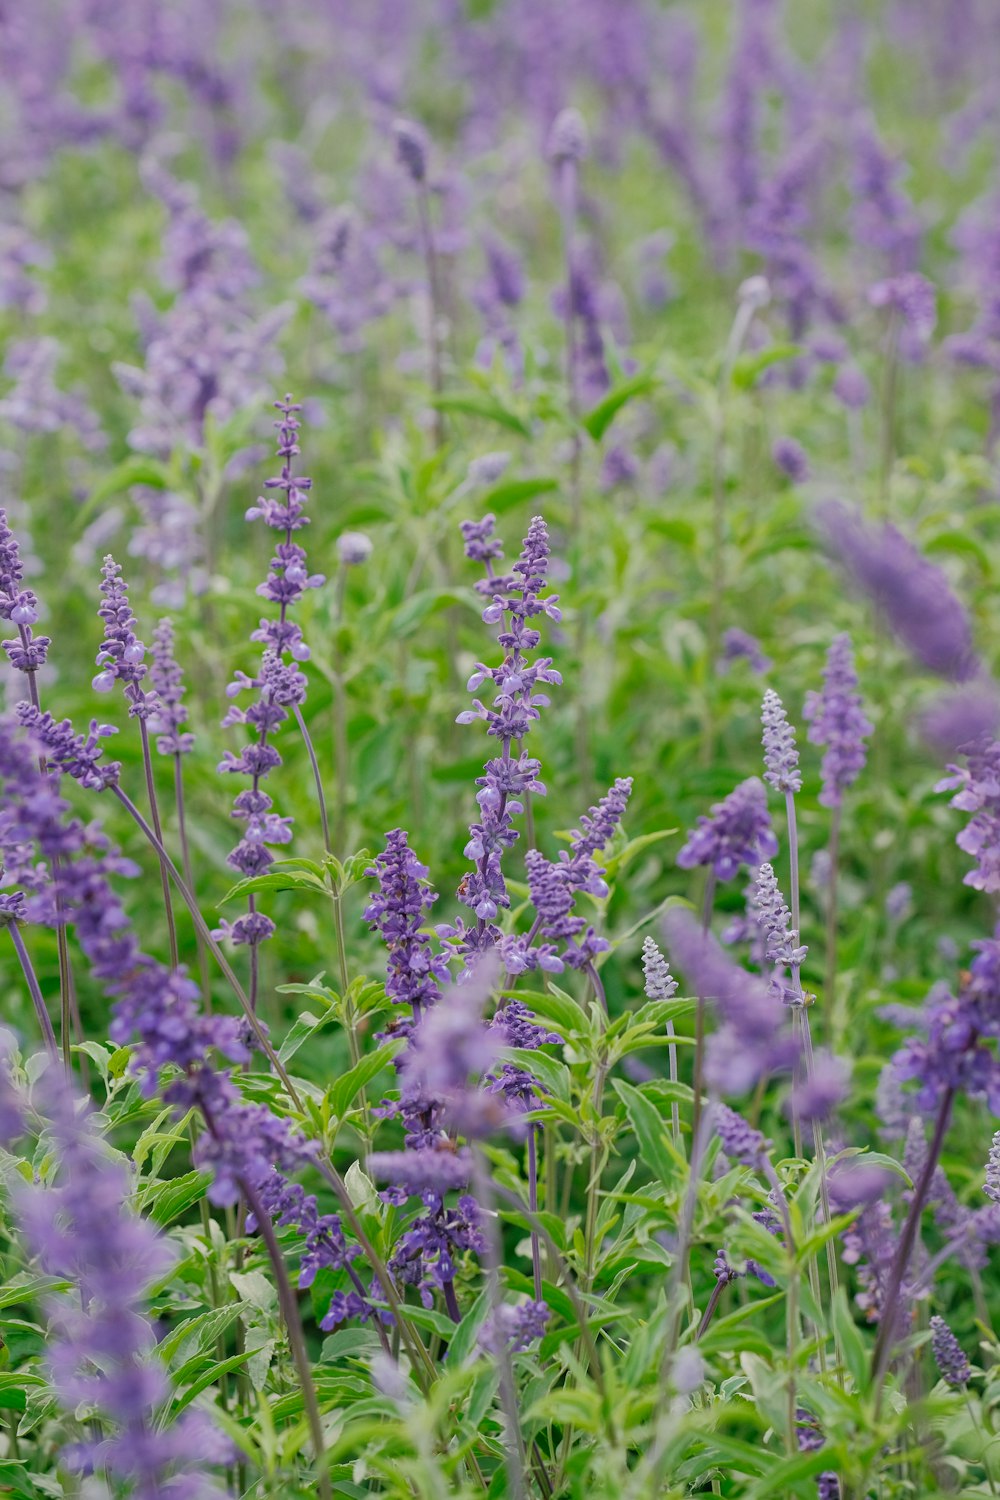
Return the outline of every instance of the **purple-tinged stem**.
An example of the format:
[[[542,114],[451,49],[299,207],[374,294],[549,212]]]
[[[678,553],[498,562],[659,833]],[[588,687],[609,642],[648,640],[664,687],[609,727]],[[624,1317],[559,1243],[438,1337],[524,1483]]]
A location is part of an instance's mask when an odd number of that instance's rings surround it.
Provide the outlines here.
[[[829,844],[829,864],[826,907],[826,939],[824,997],[830,1020],[830,1034],[834,1051],[839,1047],[843,1025],[843,1019],[836,993],[838,919],[838,898],[841,808],[839,804],[832,809]]]
[[[160,845],[164,845],[156,795],[147,723],[145,717],[140,715],[139,720],[144,770],[151,824]],[[161,857],[159,864],[161,884],[167,926],[171,968],[176,970],[179,965],[179,957],[175,924],[171,898],[169,873]]]
[[[332,698],[334,770],[337,793],[333,843],[333,852],[342,859],[345,852],[347,821],[347,796],[349,781],[349,746],[347,729],[346,696],[344,682],[344,662],[340,644],[340,633],[343,623],[347,581],[347,566],[341,563],[338,574],[335,597]]]
[[[954,1086],[944,1090],[938,1110],[934,1133],[923,1168],[912,1195],[909,1210],[890,1270],[882,1311],[880,1326],[872,1361],[872,1378],[876,1385],[876,1415],[880,1409],[885,1377],[893,1348],[901,1291],[912,1254],[920,1221],[935,1171],[938,1165],[955,1095]]]
[[[295,702],[292,709],[301,734],[310,763],[316,792],[321,824],[324,849],[328,853],[332,853],[327,807],[322,781],[315,749],[299,704]]]
[[[533,1215],[538,1213],[538,1187],[537,1140],[540,1127],[534,1123],[529,1126],[527,1148],[529,1207]],[[542,1278],[540,1244],[537,1232],[533,1227],[531,1233],[531,1250],[535,1301],[542,1301]]]
[[[424,179],[417,184],[417,203],[421,245],[426,267],[429,304],[429,329],[428,346],[432,391],[438,399],[443,393],[443,365],[440,338],[440,322],[442,311],[438,261],[434,242],[428,189]],[[433,430],[435,447],[439,448],[445,443],[444,412],[435,405]]]
[[[186,824],[186,815],[183,782],[183,759],[181,753],[174,753],[174,775],[175,807],[178,825],[178,835],[184,876],[189,889],[194,892],[194,882]],[[196,941],[200,978],[206,1009],[211,1012],[211,991],[205,947],[200,934],[196,932]]]
[[[457,1325],[461,1320],[461,1312],[457,1300],[453,1278],[444,1283],[443,1289],[445,1304],[449,1316]]]
[[[248,997],[228,960],[206,924],[193,894],[162,844],[127,794],[117,785],[110,788],[164,862],[189,911],[195,926],[232,988],[249,1022],[259,1046],[284,1086],[289,1098],[298,1110],[302,1111],[302,1102],[256,1015]]]
[[[723,1279],[717,1279],[695,1335],[694,1341],[698,1342],[706,1331],[716,1310],[726,1283]]]
[[[58,1056],[59,1052],[51,1020],[46,1007],[31,960],[24,943],[15,920],[11,919],[7,925],[32,999],[46,1048],[53,1057]],[[66,1050],[67,1036],[64,1040],[64,1054]],[[64,1061],[68,1069],[68,1059],[64,1057]]]
[[[696,1007],[695,1034],[695,1051],[693,1085],[692,1138],[692,1152],[697,1137],[702,1116],[702,1096],[704,1065],[705,1033],[705,998],[699,994]],[[716,880],[714,869],[708,868],[703,903],[702,930],[705,935],[709,934],[714,903]]]
[[[83,1041],[83,1029],[78,1007],[69,956],[68,936],[65,922],[61,920],[62,897],[59,876],[60,863],[56,858],[52,860],[52,874],[55,890],[57,923],[56,934],[60,989],[60,1035],[63,1059],[67,1072],[70,1067],[71,1029],[75,1026],[78,1040]],[[37,712],[41,712],[36,670],[25,671],[30,704]],[[30,645],[30,633],[24,625],[18,625],[22,647],[27,650]],[[46,775],[46,762],[42,756],[39,766],[42,775]]]
[[[526,1500],[527,1488],[525,1483],[526,1461],[510,1353],[504,1333],[501,1313],[502,1305],[499,1273],[502,1257],[496,1225],[496,1214],[491,1179],[480,1149],[477,1145],[473,1150],[475,1195],[481,1210],[484,1234],[486,1275],[493,1324],[496,1340],[496,1356],[500,1378],[500,1395],[508,1429],[504,1445],[505,1463],[508,1479],[508,1491],[513,1500]]]
[[[314,1460],[318,1474],[318,1489],[322,1500],[331,1500],[330,1477],[324,1459],[324,1440],[320,1410],[298,1307],[272,1223],[254,1187],[244,1178],[241,1184],[246,1201],[254,1215],[274,1273],[280,1306],[300,1384],[314,1451]]]

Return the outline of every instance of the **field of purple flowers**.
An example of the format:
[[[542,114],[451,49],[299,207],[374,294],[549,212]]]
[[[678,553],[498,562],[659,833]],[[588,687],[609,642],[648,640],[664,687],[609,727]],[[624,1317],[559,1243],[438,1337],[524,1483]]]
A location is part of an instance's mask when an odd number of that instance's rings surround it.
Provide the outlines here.
[[[680,1500],[688,1496],[872,1500],[1000,1494],[1000,134],[1000,6],[984,0],[0,0],[0,1093],[0,1495],[62,1499]]]

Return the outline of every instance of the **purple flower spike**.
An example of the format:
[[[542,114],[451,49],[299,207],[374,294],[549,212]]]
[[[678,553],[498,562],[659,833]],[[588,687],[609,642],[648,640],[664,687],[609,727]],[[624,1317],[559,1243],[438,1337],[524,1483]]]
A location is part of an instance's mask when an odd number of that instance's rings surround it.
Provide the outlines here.
[[[769,1144],[761,1132],[753,1128],[735,1111],[723,1104],[716,1104],[713,1114],[713,1123],[724,1153],[731,1161],[762,1171],[765,1165]]]
[[[764,785],[758,778],[750,778],[737,786],[722,802],[712,807],[710,816],[701,816],[678,855],[677,862],[681,868],[688,869],[701,865],[711,866],[717,879],[725,881],[734,878],[743,863],[754,867],[778,854],[778,843],[771,826]]]
[[[810,473],[808,457],[804,448],[795,440],[789,437],[781,437],[772,445],[772,457],[775,464],[794,484],[804,483],[809,477]]]
[[[993,1136],[991,1148],[986,1166],[984,1192],[986,1196],[996,1203],[1000,1203],[1000,1129]]]
[[[791,1066],[799,1050],[785,1030],[786,1011],[765,982],[736,965],[726,955],[710,933],[705,933],[693,915],[682,907],[671,910],[663,921],[665,938],[674,963],[686,976],[690,989],[705,1000],[714,1003],[723,1024],[708,1041],[706,1057],[706,1078],[719,1092],[743,1094],[765,1075]]]
[[[971,1378],[971,1367],[958,1341],[945,1321],[939,1316],[935,1315],[930,1318],[931,1343],[934,1360],[943,1379],[950,1385],[957,1387],[965,1387]]]
[[[645,979],[644,989],[647,998],[654,1001],[669,1000],[676,992],[678,985],[671,973],[666,959],[653,938],[647,936],[644,940],[642,952],[642,961]]]
[[[950,806],[973,814],[969,823],[956,837],[957,846],[977,860],[976,868],[965,874],[964,883],[976,889],[994,893],[1000,892],[1000,742],[985,737],[974,745],[966,747],[967,765],[964,769],[952,764],[947,768],[952,774],[935,784],[936,791],[955,790]]]
[[[52,1186],[21,1186],[13,1195],[21,1225],[44,1273],[76,1289],[49,1298],[47,1355],[53,1385],[61,1405],[71,1413],[82,1405],[98,1409],[104,1419],[93,1434],[64,1452],[68,1468],[90,1472],[98,1468],[137,1496],[196,1494],[206,1500],[225,1492],[204,1475],[205,1468],[229,1461],[232,1448],[203,1413],[187,1412],[171,1425],[161,1426],[156,1414],[170,1393],[168,1374],[154,1355],[155,1335],[147,1307],[151,1288],[173,1265],[174,1251],[152,1225],[128,1209],[134,1188],[122,1164],[108,1156],[87,1112],[52,1070],[39,1087],[58,1161],[58,1174]]]
[[[871,525],[854,509],[838,501],[826,501],[818,509],[819,524],[827,544],[860,589],[882,611],[900,641],[924,667],[940,676],[965,682],[977,674],[979,664],[972,645],[971,628],[967,612],[955,596],[942,570],[929,562],[893,525]]]
[[[127,587],[121,575],[121,568],[109,554],[104,560],[100,590],[104,599],[97,612],[104,624],[105,634],[96,658],[96,664],[101,669],[91,682],[96,692],[110,692],[116,680],[122,683],[131,716],[148,718],[154,706],[140,685],[148,670],[145,664],[145,646],[135,633],[136,621],[130,606]]]
[[[764,695],[761,714],[765,767],[764,780],[776,790],[782,793],[796,793],[801,791],[802,784],[793,726],[789,725],[782,701],[774,690],[767,689]]]
[[[157,749],[164,755],[181,755],[190,753],[194,745],[194,735],[183,728],[188,718],[188,712],[183,700],[186,692],[182,671],[174,656],[174,634],[171,619],[165,618],[160,620],[153,633],[151,679],[155,692],[155,705],[149,726],[157,735]]]
[[[803,715],[810,724],[808,735],[810,743],[827,746],[822,765],[822,788],[819,799],[824,806],[833,808],[841,805],[843,794],[856,780],[866,762],[865,738],[873,732],[873,727],[864,714],[855,670],[850,636],[845,633],[836,637],[830,646],[823,674],[824,687],[807,695]]]
[[[386,993],[396,1003],[412,1006],[415,1017],[438,1000],[447,977],[447,961],[444,955],[433,953],[429,938],[419,930],[437,897],[427,881],[428,872],[408,846],[407,835],[402,829],[395,829],[386,836],[386,848],[366,873],[378,879],[379,889],[366,908],[363,919],[379,931],[388,949]]]
[[[771,660],[765,656],[758,641],[752,636],[738,627],[727,629],[723,638],[723,652],[719,664],[719,670],[725,672],[731,663],[744,658],[752,671],[758,674],[766,673],[772,665]]]
[[[39,602],[34,592],[23,587],[23,565],[17,539],[8,524],[6,511],[0,508],[0,618],[10,621],[18,631],[17,639],[3,641],[3,648],[15,669],[25,673],[33,673],[45,664],[50,638],[43,636],[34,636],[32,629],[39,617]]]
[[[307,679],[295,664],[307,661],[310,653],[298,624],[288,619],[289,608],[301,601],[306,591],[323,585],[324,576],[308,572],[305,550],[292,537],[309,523],[304,504],[313,481],[293,473],[300,425],[295,413],[302,409],[288,397],[274,404],[279,414],[277,451],[282,460],[281,475],[265,481],[265,490],[280,492],[261,497],[246,513],[247,519],[260,519],[283,536],[275,547],[267,579],[257,587],[257,594],[277,606],[276,616],[262,618],[251,639],[265,647],[256,677],[240,672],[226,690],[231,699],[249,689],[256,697],[246,710],[233,704],[222,723],[249,725],[254,735],[238,754],[227,750],[218,770],[248,777],[252,785],[236,796],[232,817],[245,824],[243,836],[228,857],[228,863],[245,877],[262,874],[274,860],[268,847],[291,842],[291,819],[272,814],[272,800],[260,784],[283,760],[271,741],[290,711],[305,702]],[[254,909],[252,900],[247,914],[221,929],[237,944],[255,945],[270,938],[275,930],[272,920]]]

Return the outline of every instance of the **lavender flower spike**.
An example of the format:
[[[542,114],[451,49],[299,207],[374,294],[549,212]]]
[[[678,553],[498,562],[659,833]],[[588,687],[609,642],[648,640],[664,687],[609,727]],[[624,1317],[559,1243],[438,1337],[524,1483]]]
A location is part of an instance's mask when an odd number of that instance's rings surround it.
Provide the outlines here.
[[[754,867],[778,854],[778,843],[771,826],[764,786],[758,778],[750,778],[737,786],[722,802],[712,807],[710,816],[701,816],[678,855],[677,862],[681,868],[689,869],[699,865],[711,865],[717,880],[728,880],[734,877],[743,863]]]
[[[121,568],[110,554],[104,558],[100,590],[104,599],[97,612],[104,624],[105,634],[96,658],[96,665],[101,669],[91,682],[94,690],[101,693],[111,692],[116,680],[123,684],[130,715],[147,719],[152,707],[140,685],[148,670],[145,664],[145,646],[135,633],[136,621],[129,602],[127,585],[121,575]]]
[[[669,999],[674,995],[678,987],[677,981],[672,976],[666,959],[653,938],[648,936],[644,940],[642,952],[642,960],[645,978],[645,992],[648,998],[655,1001]]]
[[[984,1191],[985,1195],[996,1203],[1000,1203],[1000,1129],[993,1136],[990,1152],[986,1166]]]
[[[204,1500],[224,1494],[203,1472],[207,1467],[229,1461],[231,1447],[203,1413],[189,1411],[169,1427],[160,1427],[155,1414],[169,1393],[168,1375],[153,1354],[156,1340],[146,1305],[149,1289],[168,1271],[174,1257],[170,1246],[149,1223],[127,1210],[133,1188],[123,1167],[107,1154],[86,1113],[52,1069],[43,1079],[40,1088],[59,1162],[56,1186],[21,1186],[14,1198],[23,1230],[45,1273],[70,1283],[74,1291],[50,1298],[48,1358],[55,1390],[62,1405],[71,1413],[83,1404],[100,1410],[105,1427],[65,1452],[68,1466],[86,1472],[102,1470],[141,1500],[168,1494]]]
[[[155,705],[150,727],[158,735],[157,748],[162,755],[188,754],[194,748],[194,735],[183,727],[188,719],[188,711],[183,702],[185,690],[182,671],[174,656],[174,633],[170,618],[162,618],[153,633],[151,679],[155,692]]]
[[[766,769],[764,779],[776,790],[783,793],[796,793],[801,790],[802,782],[793,726],[789,725],[782,701],[773,689],[768,688],[764,694],[761,715],[763,730],[763,744]]]
[[[955,596],[942,570],[929,562],[893,525],[869,525],[857,511],[838,501],[826,501],[818,509],[819,524],[827,544],[852,577],[858,588],[882,611],[900,641],[926,669],[943,677],[965,682],[977,674],[979,664],[972,645],[971,628],[967,612]]]
[[[866,762],[865,739],[874,731],[864,712],[854,665],[851,637],[843,632],[831,642],[823,674],[824,686],[819,692],[811,691],[806,698],[802,716],[810,723],[808,738],[811,743],[826,746],[822,764],[822,788],[819,800],[824,806],[835,808],[841,804],[844,792],[855,782]]]
[[[763,1170],[769,1145],[762,1133],[749,1125],[736,1111],[721,1103],[715,1106],[712,1119],[724,1153],[729,1159],[759,1171]]]
[[[6,511],[0,508],[0,618],[8,620],[18,629],[18,639],[3,641],[3,648],[15,669],[33,675],[45,662],[50,641],[46,636],[33,636],[32,627],[38,620],[39,604],[37,597],[31,589],[23,588],[23,565],[17,540],[8,524]]]
[[[960,1387],[967,1385],[972,1373],[969,1363],[960,1345],[944,1319],[935,1315],[930,1318],[931,1340],[933,1356],[942,1377],[949,1385]]]
[[[430,941],[420,930],[424,917],[438,897],[427,881],[428,872],[409,847],[405,831],[396,828],[386,836],[386,848],[366,873],[378,879],[379,889],[367,906],[363,919],[379,931],[388,949],[386,993],[395,1003],[409,1005],[418,1020],[422,1011],[437,1001],[447,977],[447,962],[445,957],[432,951]]]

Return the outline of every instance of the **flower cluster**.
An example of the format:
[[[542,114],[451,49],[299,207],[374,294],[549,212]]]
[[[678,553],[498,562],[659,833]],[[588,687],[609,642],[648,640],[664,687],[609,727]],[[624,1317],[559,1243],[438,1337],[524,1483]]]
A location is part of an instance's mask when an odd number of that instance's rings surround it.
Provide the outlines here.
[[[962,1093],[984,1098],[994,1113],[1000,1113],[1000,1063],[995,1046],[1000,1034],[1000,928],[992,938],[975,943],[976,953],[955,995],[942,986],[933,990],[924,1007],[924,1034],[910,1037],[892,1060],[897,1078],[918,1083],[916,1102],[921,1109],[934,1109],[945,1093]]]
[[[492,562],[502,554],[493,533],[493,516],[461,525],[468,557],[485,563],[487,575],[476,587],[491,601],[483,611],[484,623],[500,626],[498,640],[506,655],[495,669],[479,663],[467,686],[473,692],[489,680],[497,693],[489,707],[476,698],[473,707],[457,716],[461,724],[485,720],[488,734],[501,742],[501,754],[487,762],[483,776],[477,779],[480,820],[472,824],[465,853],[475,866],[459,887],[459,900],[476,915],[476,928],[467,930],[461,922],[450,932],[457,953],[467,955],[496,945],[501,933],[493,923],[500,909],[510,905],[502,869],[502,854],[518,840],[513,818],[524,810],[523,798],[530,793],[544,795],[545,788],[538,778],[540,764],[523,748],[523,740],[549,698],[537,687],[562,682],[549,657],[530,658],[542,638],[533,621],[543,614],[556,621],[560,616],[555,596],[543,596],[549,559],[548,534],[542,517],[532,519],[520,555],[508,575],[496,575]]]
[[[19,545],[16,537],[9,526],[6,511],[0,508],[0,618],[10,621],[18,630],[17,640],[4,640],[3,648],[15,669],[32,675],[45,665],[50,638],[46,636],[34,636],[32,628],[39,618],[39,602],[33,590],[23,587],[24,569]]]
[[[824,687],[807,695],[803,715],[809,723],[808,741],[826,747],[821,770],[822,777],[821,804],[831,808],[840,807],[844,793],[856,780],[866,762],[866,739],[874,730],[864,713],[855,670],[850,636],[843,632],[832,641],[823,673]]]
[[[135,633],[136,621],[129,602],[128,591],[119,566],[110,554],[104,558],[100,590],[103,597],[98,613],[104,625],[105,634],[96,657],[96,663],[100,669],[92,681],[93,690],[106,694],[113,689],[115,681],[121,682],[131,716],[147,719],[153,710],[153,705],[140,685],[148,670],[145,661],[145,646]]]
[[[232,699],[247,689],[257,695],[249,708],[230,707],[223,724],[246,724],[255,734],[239,753],[227,752],[218,769],[250,778],[251,786],[235,798],[233,817],[245,824],[242,838],[228,856],[228,863],[245,876],[262,874],[274,860],[268,846],[287,844],[291,839],[291,820],[272,813],[272,799],[260,784],[282,761],[271,739],[290,714],[304,701],[307,683],[304,674],[283,659],[286,655],[301,663],[310,657],[299,625],[288,618],[288,608],[301,600],[305,592],[324,583],[322,575],[309,575],[305,550],[293,538],[308,522],[304,504],[312,480],[293,474],[293,462],[298,453],[299,407],[288,398],[275,404],[280,414],[278,452],[283,461],[280,476],[265,481],[265,489],[280,492],[262,497],[247,512],[247,520],[261,519],[280,535],[266,580],[257,588],[258,594],[277,606],[277,617],[264,617],[250,638],[265,647],[256,677],[238,671],[226,694]],[[274,922],[256,910],[251,897],[248,912],[226,929],[234,943],[254,946],[274,935]]]
[[[836,500],[822,503],[817,514],[825,541],[859,588],[884,615],[900,641],[926,669],[943,677],[965,682],[976,675],[980,667],[973,648],[969,615],[954,594],[943,571],[928,561],[892,524],[869,524],[852,508]]]
[[[410,1006],[415,1020],[439,998],[447,976],[447,960],[442,954],[434,952],[429,937],[420,930],[426,914],[438,898],[427,882],[428,871],[409,847],[406,831],[397,828],[386,835],[386,847],[366,874],[378,879],[378,889],[369,902],[363,917],[370,927],[378,930],[388,950],[386,992],[393,1003]]]
[[[124,1166],[109,1155],[86,1106],[80,1104],[53,1067],[43,1078],[39,1091],[57,1164],[56,1181],[15,1188],[14,1200],[20,1225],[43,1273],[70,1287],[46,1299],[49,1333],[46,1356],[59,1403],[71,1414],[82,1407],[99,1411],[103,1422],[91,1424],[90,1435],[63,1451],[68,1467],[88,1474],[98,1469],[142,1498],[171,1493],[207,1500],[225,1493],[204,1471],[231,1460],[231,1446],[203,1412],[190,1410],[166,1427],[159,1417],[170,1391],[169,1379],[155,1352],[156,1338],[149,1311],[150,1291],[172,1266],[175,1255],[161,1234],[127,1207],[134,1191]],[[3,1080],[5,1144],[24,1130],[17,1097]]]
[[[764,695],[761,714],[765,765],[765,781],[780,793],[796,793],[801,790],[802,782],[793,726],[788,723],[786,712],[779,696],[771,689],[767,689]]]
[[[150,720],[150,727],[157,735],[157,748],[162,754],[180,756],[190,753],[194,746],[194,735],[184,727],[188,720],[188,710],[183,701],[186,692],[182,671],[175,658],[173,625],[169,618],[162,618],[154,630],[152,648],[151,680],[155,693],[154,711]]]
[[[701,865],[710,866],[716,878],[725,881],[733,878],[743,863],[754,867],[778,854],[778,844],[771,825],[764,786],[758,778],[750,778],[740,784],[721,802],[712,807],[710,816],[701,815],[676,858],[680,868],[689,869]]]

